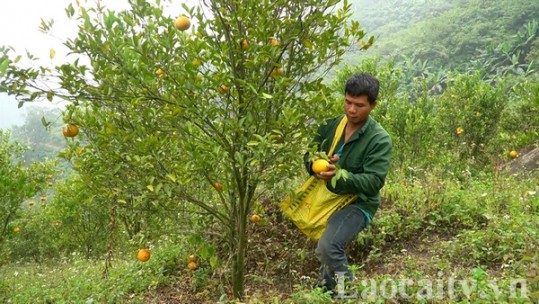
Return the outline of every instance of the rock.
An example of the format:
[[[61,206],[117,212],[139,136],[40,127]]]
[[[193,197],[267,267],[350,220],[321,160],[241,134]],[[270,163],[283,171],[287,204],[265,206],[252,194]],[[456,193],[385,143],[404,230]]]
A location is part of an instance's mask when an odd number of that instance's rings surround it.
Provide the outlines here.
[[[529,148],[522,151],[519,157],[509,162],[503,164],[498,168],[503,171],[507,170],[514,174],[514,173],[525,172],[529,172],[537,170],[539,167],[539,148],[533,148]]]

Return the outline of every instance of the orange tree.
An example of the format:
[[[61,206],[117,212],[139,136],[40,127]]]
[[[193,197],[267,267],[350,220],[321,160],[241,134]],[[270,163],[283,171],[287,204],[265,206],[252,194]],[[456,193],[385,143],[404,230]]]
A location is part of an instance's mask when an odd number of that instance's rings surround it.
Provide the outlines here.
[[[143,210],[151,214],[175,211],[184,203],[194,204],[221,223],[231,263],[231,279],[234,296],[241,298],[243,294],[248,216],[256,198],[274,184],[296,174],[304,142],[313,132],[312,123],[327,117],[332,99],[324,81],[328,71],[340,63],[341,57],[349,48],[356,47],[365,35],[357,22],[348,20],[351,7],[347,1],[326,0],[272,1],[246,0],[242,1],[204,0],[199,7],[182,6],[182,12],[167,16],[160,0],[154,4],[141,0],[133,0],[129,11],[114,12],[99,6],[91,8],[68,6],[66,13],[79,22],[77,37],[65,41],[74,58],[55,68],[18,68],[5,48],[0,63],[0,91],[14,94],[21,103],[60,97],[71,102],[65,113],[65,120],[81,126],[85,152],[77,156],[75,167],[88,187],[95,192],[95,200],[111,211],[111,228],[118,224],[113,219]],[[44,77],[60,85],[58,89],[51,89],[41,84]],[[68,159],[82,142],[70,141]],[[43,30],[48,31],[52,23],[42,22]],[[175,20],[182,14],[190,20]]]
[[[0,130],[0,254],[2,251],[2,245],[7,237],[15,231],[18,232],[25,227],[11,227],[11,223],[20,216],[20,209],[24,200],[28,199],[36,195],[40,191],[47,187],[46,177],[48,172],[52,170],[54,163],[49,161],[48,162],[34,163],[27,166],[21,161],[23,150],[21,145],[10,141],[10,134]]]

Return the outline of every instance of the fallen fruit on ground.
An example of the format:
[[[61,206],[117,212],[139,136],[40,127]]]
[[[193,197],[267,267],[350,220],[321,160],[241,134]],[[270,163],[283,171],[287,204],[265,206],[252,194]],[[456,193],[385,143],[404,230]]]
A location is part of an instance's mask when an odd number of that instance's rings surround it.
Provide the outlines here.
[[[514,150],[510,151],[509,155],[511,158],[515,158],[518,157],[518,152]]]
[[[198,268],[198,264],[194,261],[192,261],[188,263],[188,269],[192,270],[193,271],[197,269]]]
[[[151,256],[151,253],[149,249],[140,249],[137,254],[137,259],[140,261],[145,262],[149,260]]]
[[[254,223],[256,223],[260,222],[260,218],[261,219],[259,215],[255,214],[254,213],[251,217],[251,221]]]

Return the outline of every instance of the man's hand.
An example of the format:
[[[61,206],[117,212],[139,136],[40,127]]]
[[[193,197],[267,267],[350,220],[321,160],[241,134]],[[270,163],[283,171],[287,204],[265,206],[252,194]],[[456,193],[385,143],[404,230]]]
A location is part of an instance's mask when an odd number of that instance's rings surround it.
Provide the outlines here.
[[[319,178],[323,180],[328,181],[336,175],[337,169],[335,165],[334,165],[339,159],[339,155],[337,154],[335,154],[330,157],[330,163],[328,166],[328,170],[320,173],[316,176]]]

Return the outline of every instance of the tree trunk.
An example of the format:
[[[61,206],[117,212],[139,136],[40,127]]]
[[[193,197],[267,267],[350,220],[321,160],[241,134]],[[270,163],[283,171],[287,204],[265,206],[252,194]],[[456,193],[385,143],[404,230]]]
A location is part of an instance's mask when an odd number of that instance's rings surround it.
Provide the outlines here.
[[[236,229],[232,235],[236,236],[232,238],[233,246],[231,246],[232,251],[231,253],[233,257],[232,262],[232,277],[233,293],[235,298],[242,300],[244,295],[244,264],[246,252],[246,241],[247,237],[246,232],[246,216],[243,214],[237,218]]]

